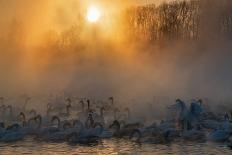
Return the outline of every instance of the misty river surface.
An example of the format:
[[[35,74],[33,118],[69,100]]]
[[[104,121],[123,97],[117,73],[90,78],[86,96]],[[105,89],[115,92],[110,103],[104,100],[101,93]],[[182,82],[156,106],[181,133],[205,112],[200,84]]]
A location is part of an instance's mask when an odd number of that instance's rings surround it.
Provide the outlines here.
[[[178,142],[167,144],[141,144],[133,142],[123,139],[118,139],[102,140],[95,144],[83,145],[78,144],[58,143],[49,143],[37,141],[30,138],[26,138],[25,140],[17,142],[11,143],[0,143],[0,154],[6,155],[17,154],[53,154],[57,155],[62,154],[84,154],[82,155],[93,154],[113,155],[122,154],[146,154],[150,155],[151,154],[155,155],[170,154],[191,154],[195,155],[204,154],[212,155],[221,154],[226,155],[232,154],[232,150],[231,150],[223,144],[211,143],[206,143],[182,142]]]

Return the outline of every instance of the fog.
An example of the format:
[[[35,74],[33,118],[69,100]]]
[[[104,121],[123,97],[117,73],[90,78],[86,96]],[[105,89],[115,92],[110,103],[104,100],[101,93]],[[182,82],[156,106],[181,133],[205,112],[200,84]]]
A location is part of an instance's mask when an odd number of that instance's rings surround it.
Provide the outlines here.
[[[214,20],[213,16],[211,20],[207,20],[202,29],[204,37],[197,41],[176,40],[168,41],[162,41],[159,43],[146,43],[139,41],[129,41],[125,39],[120,25],[114,20],[105,20],[99,21],[99,24],[91,25],[84,19],[78,17],[88,3],[83,4],[79,1],[42,0],[34,2],[27,0],[20,1],[12,0],[0,0],[0,41],[0,95],[8,97],[26,94],[33,97],[40,96],[47,96],[50,94],[60,94],[64,93],[68,96],[87,97],[91,98],[104,99],[110,96],[114,96],[122,102],[137,102],[141,104],[150,103],[157,104],[162,104],[157,98],[161,98],[171,102],[176,98],[182,98],[188,101],[193,98],[207,98],[219,103],[230,101],[231,97],[231,84],[232,73],[230,68],[231,64],[231,40],[224,38],[220,38],[214,37],[213,28],[212,24]],[[110,8],[116,5],[120,8],[125,8],[132,4],[129,0],[128,3],[101,3],[106,5],[113,15],[120,13]],[[78,23],[85,22],[84,26]],[[212,12],[215,13],[221,9]]]

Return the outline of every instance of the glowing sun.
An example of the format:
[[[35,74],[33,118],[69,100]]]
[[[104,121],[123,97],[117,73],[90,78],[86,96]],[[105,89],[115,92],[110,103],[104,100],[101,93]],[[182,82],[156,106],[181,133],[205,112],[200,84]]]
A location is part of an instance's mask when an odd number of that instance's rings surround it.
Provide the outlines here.
[[[92,6],[88,8],[87,11],[87,20],[92,23],[99,21],[99,20],[101,17],[101,13],[100,9],[94,6]]]

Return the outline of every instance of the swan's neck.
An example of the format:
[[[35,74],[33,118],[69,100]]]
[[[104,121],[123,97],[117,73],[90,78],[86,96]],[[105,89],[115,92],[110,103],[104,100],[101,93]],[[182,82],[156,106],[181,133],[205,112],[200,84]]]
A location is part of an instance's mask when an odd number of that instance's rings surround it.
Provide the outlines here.
[[[89,127],[93,127],[94,123],[94,121],[92,117],[93,116],[89,116],[86,122],[86,126]]]
[[[38,124],[38,128],[40,128],[42,123],[42,117],[39,115],[37,118],[37,120],[39,120]]]
[[[115,110],[114,113],[114,120],[118,119],[117,118],[117,112],[119,112]]]
[[[36,117],[36,111],[35,110],[31,110],[30,115],[32,115],[32,116]]]
[[[31,122],[36,120],[34,119],[36,118],[30,118],[28,121],[28,127],[31,127]]]
[[[104,109],[102,107],[100,110],[100,116],[103,117],[104,113]]]
[[[57,127],[60,128],[61,124],[61,123],[60,119],[57,119],[58,122]]]
[[[59,118],[60,117],[55,117],[54,119],[53,117],[52,124],[56,119],[57,121],[57,128],[60,128],[61,122]]]
[[[70,108],[72,107],[68,106],[67,105],[66,110],[66,111],[69,116],[70,112]]]
[[[24,113],[21,113],[20,116],[22,116],[22,121],[25,122],[26,122],[26,117]]]
[[[81,102],[82,110],[83,113],[85,110],[85,106],[84,102]]]

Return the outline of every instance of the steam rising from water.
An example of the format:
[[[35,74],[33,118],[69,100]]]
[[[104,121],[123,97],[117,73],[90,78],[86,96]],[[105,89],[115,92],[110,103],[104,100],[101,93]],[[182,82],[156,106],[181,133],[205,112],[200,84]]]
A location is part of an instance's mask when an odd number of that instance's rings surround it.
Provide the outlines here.
[[[115,96],[123,100],[132,99],[145,102],[152,100],[154,96],[161,96],[171,98],[181,97],[189,99],[194,98],[208,98],[220,100],[223,99],[228,101],[231,97],[231,82],[232,74],[231,69],[230,52],[231,46],[229,40],[216,40],[204,39],[199,42],[183,41],[164,42],[160,45],[137,43],[139,42],[130,43],[123,41],[116,42],[103,36],[101,25],[96,29],[88,25],[84,28],[80,26],[80,29],[86,29],[78,39],[74,37],[72,41],[63,40],[62,47],[57,45],[58,38],[69,34],[69,30],[72,25],[79,26],[76,21],[78,13],[77,8],[83,9],[81,4],[71,0],[67,5],[61,0],[55,2],[42,0],[38,2],[32,2],[28,0],[20,1],[11,0],[9,1],[0,1],[1,17],[5,14],[5,18],[1,18],[0,37],[1,41],[0,46],[0,87],[0,94],[3,96],[8,96],[25,93],[31,95],[40,94],[59,93],[64,91],[68,94],[76,96],[84,96],[94,98],[105,98],[109,96]],[[87,45],[75,44],[78,42],[83,42]],[[41,11],[42,8],[47,11]],[[8,10],[5,6],[9,6]]]

